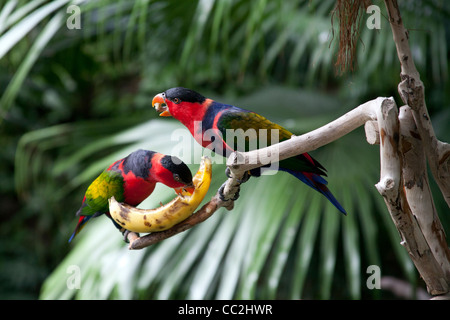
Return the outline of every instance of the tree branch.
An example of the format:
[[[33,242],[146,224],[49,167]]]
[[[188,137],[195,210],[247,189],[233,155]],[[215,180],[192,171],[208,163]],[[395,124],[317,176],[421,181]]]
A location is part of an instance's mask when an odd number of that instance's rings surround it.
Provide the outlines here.
[[[127,236],[128,240],[130,243],[129,249],[135,250],[144,248],[157,243],[163,240],[173,236],[177,234],[187,230],[209,218],[219,207],[224,205],[217,194],[199,210],[188,218],[169,229],[164,231],[151,233],[142,237],[136,236],[137,234],[131,231]]]
[[[421,139],[414,121],[410,106],[404,106],[400,108],[399,120],[400,124],[400,151],[402,155],[402,171],[403,183],[405,195],[408,200],[410,209],[418,224],[429,246],[431,252],[442,270],[442,276],[450,284],[450,251],[446,242],[445,232],[437,214],[430,188],[428,178],[426,160],[423,143]]]
[[[436,137],[433,129],[430,117],[427,110],[425,99],[425,89],[415,65],[409,44],[409,36],[408,32],[404,27],[398,5],[397,0],[384,0],[387,10],[394,41],[396,45],[397,53],[401,66],[401,71],[400,75],[401,81],[398,87],[398,90],[403,102],[411,107],[413,116],[419,133],[423,142],[425,153],[428,159],[431,171],[449,207],[450,207],[450,144],[439,141]]]
[[[382,101],[393,98],[386,98],[381,97],[368,101],[328,124],[310,132],[300,136],[292,136],[291,139],[260,149],[247,152],[233,152],[228,159],[227,164],[230,169],[236,176],[240,176],[244,172],[261,166],[273,161],[273,154],[278,155],[276,160],[280,161],[306,152],[309,152],[334,141],[363,125],[370,120],[376,120],[376,111],[381,105]]]
[[[393,220],[399,232],[402,239],[401,243],[407,250],[411,258],[426,284],[430,294],[434,295],[447,293],[449,289],[445,274],[439,263],[436,259],[411,209],[411,205],[420,202],[422,197],[407,197],[412,195],[406,193],[402,180],[402,172],[403,156],[399,148],[400,140],[400,126],[397,108],[393,100],[385,100],[382,105],[377,116],[380,135],[380,161],[381,165],[380,176],[380,182],[376,184],[376,188],[383,197]],[[410,172],[409,165],[406,171]],[[440,242],[437,246],[441,247]],[[423,215],[423,211],[419,214]]]

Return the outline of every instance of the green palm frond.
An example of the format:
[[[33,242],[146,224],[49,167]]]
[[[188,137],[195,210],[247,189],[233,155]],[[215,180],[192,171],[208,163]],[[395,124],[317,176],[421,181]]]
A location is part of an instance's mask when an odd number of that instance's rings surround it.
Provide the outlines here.
[[[178,81],[184,82],[186,86],[212,80],[220,85],[225,80],[242,80],[245,74],[252,78],[270,74],[278,79],[290,79],[302,85],[313,85],[317,80],[329,81],[334,74],[334,57],[336,50],[330,23],[330,13],[335,1],[312,2],[308,1],[256,1],[250,4],[243,0],[212,1],[126,1],[116,2],[107,0],[95,1],[76,1],[62,0],[50,2],[35,0],[21,6],[15,1],[6,1],[0,16],[4,22],[0,28],[0,59],[10,59],[19,68],[2,98],[1,106],[3,114],[10,108],[31,68],[50,42],[57,48],[83,41],[86,51],[96,55],[97,59],[110,60],[118,69],[122,64],[140,60],[145,64],[144,83],[148,81],[155,88],[165,88],[168,84],[163,75],[174,74],[167,70],[178,70],[179,75]],[[358,53],[358,71],[352,75],[352,84],[369,82],[377,87],[370,89],[383,91],[394,86],[398,80],[380,81],[380,73],[385,75],[384,79],[391,79],[390,75],[397,75],[398,63],[382,1],[378,4],[382,9],[382,23],[380,31],[362,27]],[[413,48],[416,64],[424,70],[429,64],[433,79],[441,82],[448,77],[447,49],[443,19],[440,14],[436,19],[408,19],[417,8],[404,7],[405,21],[410,21],[410,35],[414,39]],[[63,24],[69,16],[65,9],[74,3],[80,6],[82,26],[81,30],[68,30]],[[36,45],[30,50],[20,45],[29,39]],[[354,92],[366,93],[369,88],[358,87]],[[35,26],[42,26],[39,32],[31,32]],[[187,37],[179,40],[179,34],[184,34],[188,30]],[[154,80],[153,73],[158,75],[158,81]],[[206,67],[204,61],[210,61]],[[13,53],[8,52],[17,48]],[[302,71],[306,66],[307,72]]]

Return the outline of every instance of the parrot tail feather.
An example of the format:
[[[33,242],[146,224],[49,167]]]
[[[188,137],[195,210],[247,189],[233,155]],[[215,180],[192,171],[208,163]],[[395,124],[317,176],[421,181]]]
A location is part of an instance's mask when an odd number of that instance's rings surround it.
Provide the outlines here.
[[[335,207],[345,215],[348,213],[345,210],[326,186],[328,182],[322,177],[319,175],[314,173],[302,172],[287,170],[283,170],[293,175],[300,180],[310,187],[324,195]]]
[[[73,233],[68,241],[70,243],[73,239],[82,229],[85,225],[88,220],[94,216],[80,216],[78,223]]]

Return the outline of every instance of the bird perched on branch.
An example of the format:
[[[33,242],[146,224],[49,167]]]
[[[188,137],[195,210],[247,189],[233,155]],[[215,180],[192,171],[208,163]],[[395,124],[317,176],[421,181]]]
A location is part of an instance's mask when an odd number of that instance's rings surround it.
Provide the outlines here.
[[[278,136],[274,143],[290,139],[293,134],[281,126],[256,113],[230,105],[221,103],[207,98],[192,90],[180,87],[175,87],[156,95],[152,101],[152,106],[163,116],[172,116],[186,126],[196,141],[202,145],[225,157],[235,151],[247,151],[259,148],[262,142],[264,147],[272,144],[272,134],[266,131],[276,131]],[[346,212],[327,187],[327,181],[321,176],[326,176],[326,169],[316,160],[307,153],[302,154],[278,162],[278,170],[288,172],[315,190],[322,194],[340,211],[346,215]],[[262,168],[257,168],[248,172],[248,176],[259,176]],[[236,141],[241,141],[240,145],[236,145]]]
[[[183,188],[192,193],[194,189],[193,185],[191,172],[187,165],[179,159],[175,157],[147,150],[137,150],[126,157],[116,161],[106,169],[91,183],[86,192],[80,208],[76,214],[79,218],[78,224],[69,240],[70,243],[74,238],[90,219],[105,214],[110,218],[108,199],[114,196],[115,200],[134,206],[138,205],[149,196],[150,196],[158,182],[162,183],[169,187],[174,189],[176,193],[181,194]],[[121,227],[113,221],[116,227],[121,230]]]

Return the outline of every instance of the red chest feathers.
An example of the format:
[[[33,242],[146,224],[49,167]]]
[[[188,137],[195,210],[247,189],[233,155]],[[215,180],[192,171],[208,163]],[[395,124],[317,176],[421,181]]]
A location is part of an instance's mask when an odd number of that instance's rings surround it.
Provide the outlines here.
[[[131,205],[135,206],[139,204],[149,196],[153,191],[155,187],[155,182],[151,182],[147,181],[140,177],[136,177],[133,173],[129,172],[124,178],[124,198],[125,202]]]

